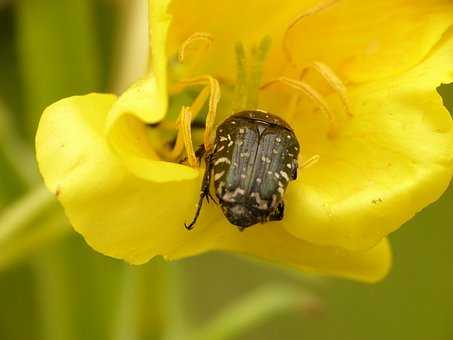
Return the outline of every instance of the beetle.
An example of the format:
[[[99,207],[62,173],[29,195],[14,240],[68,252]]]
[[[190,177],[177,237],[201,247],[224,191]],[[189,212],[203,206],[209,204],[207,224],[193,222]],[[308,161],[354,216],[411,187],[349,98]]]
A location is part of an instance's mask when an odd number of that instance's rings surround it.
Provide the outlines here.
[[[214,181],[215,194],[222,210],[227,220],[241,231],[246,228],[258,223],[282,220],[284,215],[284,194],[289,183],[297,178],[298,160],[300,145],[294,132],[287,122],[275,115],[261,110],[250,110],[236,113],[228,117],[216,130],[215,142],[211,152],[205,153],[205,162],[206,166],[202,182],[200,196],[193,221],[185,227],[189,230],[193,228],[200,213],[203,200],[213,199],[210,191],[211,177]],[[204,150],[203,144],[197,156],[202,157]]]

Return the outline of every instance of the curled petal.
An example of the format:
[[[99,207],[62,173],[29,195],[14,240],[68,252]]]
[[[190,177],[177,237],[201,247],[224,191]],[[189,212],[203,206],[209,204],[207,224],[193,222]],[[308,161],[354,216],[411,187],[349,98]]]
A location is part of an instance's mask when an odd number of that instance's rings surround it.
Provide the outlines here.
[[[166,46],[167,33],[171,18],[167,13],[168,0],[151,0],[150,5],[150,42],[152,46],[150,60],[150,73],[144,78],[139,80],[123,93],[113,105],[106,119],[105,132],[111,145],[128,169],[137,176],[144,179],[163,182],[170,181],[176,176],[181,178],[192,179],[198,176],[197,172],[189,168],[177,164],[160,162],[149,141],[149,125],[159,122],[165,117],[168,108],[167,85],[167,63],[165,50]]]

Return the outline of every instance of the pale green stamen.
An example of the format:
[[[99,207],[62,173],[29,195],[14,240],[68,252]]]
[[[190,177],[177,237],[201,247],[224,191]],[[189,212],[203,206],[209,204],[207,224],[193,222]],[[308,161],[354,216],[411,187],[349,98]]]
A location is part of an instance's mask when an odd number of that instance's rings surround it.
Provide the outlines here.
[[[248,109],[256,109],[258,105],[258,97],[264,63],[271,45],[271,38],[267,36],[261,40],[260,45],[252,47],[249,60],[247,56],[246,50],[242,42],[237,43],[235,48],[237,67],[237,79],[236,83],[233,110],[236,112]]]

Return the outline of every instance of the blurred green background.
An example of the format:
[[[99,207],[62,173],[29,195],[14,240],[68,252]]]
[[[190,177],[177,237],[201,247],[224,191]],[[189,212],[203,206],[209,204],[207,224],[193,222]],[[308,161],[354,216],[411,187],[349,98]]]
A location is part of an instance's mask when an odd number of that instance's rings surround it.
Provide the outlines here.
[[[436,203],[429,207],[391,237],[395,257],[393,270],[387,279],[377,285],[366,285],[344,280],[312,277],[230,254],[212,253],[167,265],[158,259],[144,266],[132,267],[100,255],[91,250],[77,234],[69,229],[59,208],[51,200],[29,221],[18,221],[18,231],[6,237],[5,230],[0,229],[0,340],[138,339],[187,339],[186,327],[202,327],[228,307],[244,301],[252,301],[250,310],[231,307],[230,318],[254,315],[245,325],[235,325],[236,333],[230,339],[294,339],[379,340],[383,339],[442,340],[453,339],[453,188]],[[62,97],[96,91],[120,91],[144,66],[143,54],[144,18],[141,1],[85,0],[0,0],[0,228],[4,226],[12,209],[34,209],[29,199],[41,194],[40,181],[33,160],[33,137],[40,114],[46,105]],[[293,289],[312,302],[299,307],[274,305],[261,297],[260,292],[272,291],[273,287],[277,290]]]

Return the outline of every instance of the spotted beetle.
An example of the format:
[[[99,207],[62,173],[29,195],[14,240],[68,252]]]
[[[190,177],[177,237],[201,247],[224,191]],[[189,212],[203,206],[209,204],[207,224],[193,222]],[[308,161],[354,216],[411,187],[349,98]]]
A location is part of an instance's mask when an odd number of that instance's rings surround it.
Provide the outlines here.
[[[194,219],[189,225],[184,224],[187,229],[192,229],[199,215],[204,198],[212,198],[210,191],[211,176],[214,180],[215,194],[222,210],[228,221],[242,230],[255,224],[270,221],[282,220],[284,213],[284,194],[289,182],[297,178],[299,143],[291,127],[283,119],[264,111],[255,110],[236,113],[227,118],[217,129],[213,150],[205,155],[206,167],[201,187],[200,197]]]

